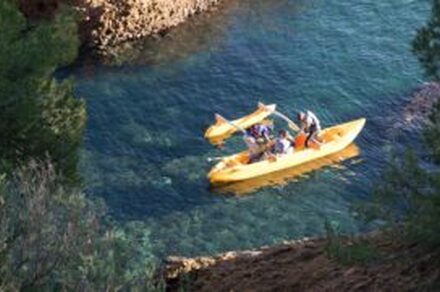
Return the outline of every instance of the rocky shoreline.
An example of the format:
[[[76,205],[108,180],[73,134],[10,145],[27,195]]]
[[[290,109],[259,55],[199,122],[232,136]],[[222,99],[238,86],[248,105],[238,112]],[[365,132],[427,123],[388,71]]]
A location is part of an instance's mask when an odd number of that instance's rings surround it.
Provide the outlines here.
[[[432,81],[424,84],[414,93],[408,105],[404,108],[403,119],[403,123],[408,124],[414,124],[418,125],[428,121],[431,110],[436,103],[440,102],[440,83]]]
[[[169,29],[182,23],[192,16],[199,13],[210,10],[221,2],[220,0],[128,0],[124,1],[112,0],[84,0],[84,2],[79,4],[79,8],[87,14],[84,22],[89,29],[89,42],[91,46],[97,49],[100,54],[105,56],[114,54],[114,49],[126,42],[135,40],[151,36],[164,35]]]
[[[324,238],[306,239],[283,243],[275,246],[246,251],[225,253],[210,257],[185,258],[181,257],[168,257],[163,273],[167,285],[167,291],[179,291],[183,287],[189,291],[418,291],[434,287],[440,278],[440,271],[438,267],[439,250],[427,251],[415,244],[408,244],[396,241],[391,234],[372,233],[358,237],[347,237],[342,240],[342,244],[347,250],[351,246],[358,245],[362,248],[367,247],[372,250],[371,259],[363,263],[344,263],[337,259],[330,257],[327,251],[328,240]]]
[[[80,33],[83,43],[92,48],[101,56],[107,57],[111,57],[118,53],[118,47],[127,42],[137,40],[148,37],[161,36],[165,35],[170,29],[184,22],[191,17],[202,12],[209,11],[218,6],[223,0],[127,0],[123,1],[115,0],[38,0],[29,4],[26,0],[19,0],[20,8],[29,19],[50,17],[60,7],[67,3],[80,13]]]

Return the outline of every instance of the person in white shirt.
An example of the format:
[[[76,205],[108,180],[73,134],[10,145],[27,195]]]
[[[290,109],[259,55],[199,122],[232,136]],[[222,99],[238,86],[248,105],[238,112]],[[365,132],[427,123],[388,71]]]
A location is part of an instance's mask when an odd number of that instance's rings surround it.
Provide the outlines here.
[[[321,130],[320,122],[319,120],[314,113],[310,111],[306,111],[305,113],[303,112],[299,112],[298,115],[298,119],[301,125],[300,130],[304,132],[307,136],[305,142],[305,146],[309,148],[309,141],[311,141],[315,143],[320,147],[321,143],[317,138]]]
[[[293,139],[289,136],[287,131],[285,130],[280,130],[278,135],[273,146],[273,153],[275,154],[279,154],[283,155],[284,154],[288,154],[293,152],[292,141]]]

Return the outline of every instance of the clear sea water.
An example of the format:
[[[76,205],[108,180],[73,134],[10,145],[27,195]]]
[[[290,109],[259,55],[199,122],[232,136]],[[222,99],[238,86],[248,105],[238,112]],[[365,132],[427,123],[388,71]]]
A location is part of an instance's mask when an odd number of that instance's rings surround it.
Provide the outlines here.
[[[120,221],[141,220],[148,223],[156,255],[200,255],[235,249],[250,248],[291,239],[322,234],[324,220],[330,220],[346,232],[359,232],[367,228],[350,208],[354,203],[368,199],[373,186],[378,182],[392,147],[411,147],[417,136],[413,131],[395,129],[394,125],[399,119],[412,91],[424,81],[423,72],[410,50],[410,42],[418,29],[428,19],[430,2],[426,0],[326,0],[244,0],[228,2],[218,11],[201,16],[174,30],[162,40],[145,41],[143,49],[128,51],[121,66],[82,64],[72,70],[77,94],[86,100],[89,117],[83,147],[82,171],[89,195],[103,197],[112,215]],[[297,109],[311,109],[319,115],[325,126],[360,117],[368,118],[367,126],[357,140],[360,155],[335,167],[325,167],[282,185],[264,187],[242,196],[225,195],[210,189],[205,175],[212,165],[206,158],[237,152],[245,147],[238,136],[232,138],[223,149],[217,149],[203,139],[203,132],[213,120],[213,113],[218,112],[229,118],[239,117],[253,111],[258,101],[277,104],[280,110],[292,117]]]

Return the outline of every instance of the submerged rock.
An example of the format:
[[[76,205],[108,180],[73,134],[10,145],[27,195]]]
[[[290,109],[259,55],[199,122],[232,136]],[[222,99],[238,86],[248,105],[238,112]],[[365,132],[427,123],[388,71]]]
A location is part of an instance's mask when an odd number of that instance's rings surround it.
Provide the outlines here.
[[[405,106],[403,114],[403,125],[418,125],[422,124],[428,120],[432,108],[435,103],[440,102],[440,83],[436,82],[430,82],[423,85],[420,89],[415,92],[407,106]]]

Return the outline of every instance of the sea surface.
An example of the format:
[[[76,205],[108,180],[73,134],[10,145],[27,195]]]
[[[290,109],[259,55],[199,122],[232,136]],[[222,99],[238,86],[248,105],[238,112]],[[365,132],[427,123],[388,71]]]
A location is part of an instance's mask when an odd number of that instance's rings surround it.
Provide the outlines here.
[[[360,221],[352,206],[368,200],[374,186],[380,179],[389,157],[396,148],[416,147],[419,137],[416,131],[396,127],[412,92],[426,80],[419,64],[411,52],[411,39],[429,17],[430,1],[424,0],[260,0],[227,1],[218,11],[196,17],[188,23],[179,27],[160,40],[147,40],[126,53],[117,66],[82,62],[70,71],[76,83],[76,94],[87,101],[88,122],[83,145],[81,167],[88,195],[104,198],[112,216],[121,221],[141,220],[149,226],[155,254],[160,257],[168,255],[205,255],[227,250],[250,248],[297,238],[323,234],[326,219],[343,232],[356,233],[371,228]],[[266,184],[241,190],[240,194],[210,188],[206,175],[212,164],[207,158],[234,153],[245,148],[239,134],[229,139],[222,150],[214,147],[203,139],[204,130],[213,122],[215,111],[231,119],[253,112],[258,101],[277,104],[279,110],[294,118],[296,110],[309,109],[315,112],[326,126],[361,117],[367,117],[366,127],[356,141],[359,153],[356,157],[290,179]],[[283,121],[275,119],[276,129],[287,127]]]

